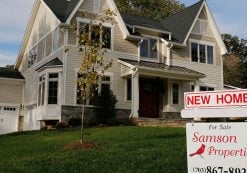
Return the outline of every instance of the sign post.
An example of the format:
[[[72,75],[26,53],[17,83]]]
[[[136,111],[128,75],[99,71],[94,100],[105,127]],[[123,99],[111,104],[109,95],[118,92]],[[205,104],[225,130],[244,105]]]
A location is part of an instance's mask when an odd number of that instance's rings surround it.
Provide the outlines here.
[[[187,151],[188,173],[247,173],[247,123],[189,123],[186,125],[187,143]],[[247,117],[247,90],[234,90],[230,91],[196,92],[185,93],[184,97],[185,109],[181,113],[182,118],[208,118],[231,117]]]

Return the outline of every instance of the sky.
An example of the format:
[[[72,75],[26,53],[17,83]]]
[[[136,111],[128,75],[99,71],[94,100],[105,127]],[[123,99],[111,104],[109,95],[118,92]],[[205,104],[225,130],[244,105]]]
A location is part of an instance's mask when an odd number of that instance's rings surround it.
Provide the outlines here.
[[[21,44],[31,12],[34,0],[0,0],[0,62],[0,66],[4,66],[8,64],[15,64],[15,63]],[[247,9],[246,11],[247,4],[247,0],[207,0],[207,2],[215,19],[219,29],[221,33],[229,33],[237,36],[240,38],[247,39],[247,24],[246,20],[247,16]],[[179,0],[187,6],[197,2],[199,0]]]

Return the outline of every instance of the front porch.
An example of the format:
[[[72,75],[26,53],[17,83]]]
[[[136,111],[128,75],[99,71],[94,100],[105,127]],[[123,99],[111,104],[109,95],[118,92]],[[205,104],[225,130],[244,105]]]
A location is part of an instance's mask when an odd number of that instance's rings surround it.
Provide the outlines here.
[[[193,83],[194,89],[195,91],[199,91],[199,82],[200,78],[205,77],[205,75],[186,68],[174,66],[168,66],[164,64],[151,62],[141,61],[139,62],[131,60],[120,60],[122,77],[126,78],[131,79],[132,110],[131,117],[134,118],[152,118],[175,119],[180,119],[180,112],[184,105],[183,98],[184,92],[189,92],[191,89],[191,83]]]

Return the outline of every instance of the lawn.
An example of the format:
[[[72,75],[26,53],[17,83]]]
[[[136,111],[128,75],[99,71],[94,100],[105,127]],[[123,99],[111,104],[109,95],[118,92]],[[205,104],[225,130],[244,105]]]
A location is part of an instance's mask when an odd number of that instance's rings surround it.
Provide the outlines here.
[[[93,149],[83,149],[71,151],[64,150],[64,145],[80,139],[80,133],[79,129],[68,129],[47,131],[25,132],[0,136],[0,172],[7,173],[60,173],[64,172],[73,173],[124,173],[187,173],[186,154],[185,129],[181,128],[151,128],[129,127],[110,127],[106,128],[90,128],[85,131],[86,134],[85,139],[88,141],[96,141],[97,147]]]

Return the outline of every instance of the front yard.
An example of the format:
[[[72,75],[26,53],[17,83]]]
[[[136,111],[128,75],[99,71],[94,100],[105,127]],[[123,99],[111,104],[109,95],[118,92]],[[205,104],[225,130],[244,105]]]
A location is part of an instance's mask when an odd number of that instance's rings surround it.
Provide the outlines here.
[[[0,172],[7,173],[40,173],[60,173],[64,172],[73,173],[85,173],[89,172],[96,173],[129,173],[127,172],[136,173],[156,173],[187,173],[186,160],[186,148],[185,129],[181,128],[151,128],[129,127],[110,127],[108,128],[90,128],[85,131],[86,135],[85,137],[87,141],[92,141],[97,144],[97,148],[89,149],[69,151],[63,148],[67,144],[80,139],[80,129],[69,129],[48,131],[26,132],[0,136]]]

